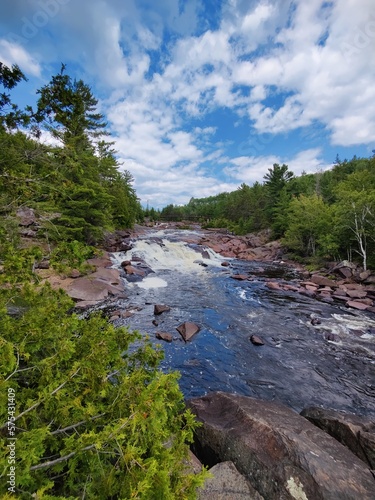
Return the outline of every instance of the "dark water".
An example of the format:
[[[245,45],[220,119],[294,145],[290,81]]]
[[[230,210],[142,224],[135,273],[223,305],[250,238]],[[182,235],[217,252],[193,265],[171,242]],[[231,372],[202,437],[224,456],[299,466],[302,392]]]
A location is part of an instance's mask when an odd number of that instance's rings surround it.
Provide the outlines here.
[[[298,272],[286,266],[231,260],[230,267],[222,267],[213,254],[203,262],[207,267],[194,263],[194,259],[202,259],[197,245],[177,246],[176,240],[186,237],[187,233],[152,233],[126,254],[115,254],[117,266],[124,259],[141,258],[154,270],[145,280],[127,285],[129,298],[120,302],[115,307],[133,311],[132,317],[115,322],[119,325],[125,325],[149,335],[153,342],[161,344],[166,353],[161,369],[181,371],[180,387],[187,398],[202,395],[210,391],[221,390],[281,402],[298,411],[307,406],[316,405],[349,411],[359,414],[375,416],[375,330],[375,322],[369,314],[348,310],[340,304],[331,305],[291,292],[281,292],[268,289],[265,284],[268,277],[285,280],[292,283],[298,279]],[[183,342],[175,327],[185,321],[193,321],[201,327],[200,332],[188,343]],[[171,344],[154,339],[157,331],[173,333],[174,339]],[[172,309],[159,316],[153,314],[155,304],[166,304]],[[254,346],[248,339],[253,333],[263,338],[265,346]],[[236,273],[252,275],[251,281],[236,281],[229,276]],[[311,325],[311,316],[320,318],[322,324],[315,326]],[[330,333],[335,335],[335,342],[325,339]],[[152,320],[158,321],[158,326],[153,325]]]

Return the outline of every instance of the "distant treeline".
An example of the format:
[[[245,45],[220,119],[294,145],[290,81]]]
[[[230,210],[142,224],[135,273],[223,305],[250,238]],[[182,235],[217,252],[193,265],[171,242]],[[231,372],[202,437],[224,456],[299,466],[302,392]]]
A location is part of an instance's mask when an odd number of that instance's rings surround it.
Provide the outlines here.
[[[22,110],[12,103],[9,91],[26,78],[17,66],[9,67],[0,63],[0,103],[0,234],[8,235],[10,222],[17,208],[26,205],[37,211],[45,221],[43,229],[46,238],[50,241],[79,241],[90,244],[100,241],[105,230],[131,227],[143,214],[132,183],[131,173],[120,170],[111,142],[105,140],[108,135],[102,115],[96,111],[97,102],[90,89],[82,80],[74,80],[65,73],[65,67],[46,85],[38,91],[37,109],[27,108]],[[58,145],[54,146],[41,143],[40,138],[47,131]],[[50,217],[54,212],[57,217]]]
[[[286,165],[274,164],[265,175],[263,183],[256,182],[252,187],[243,183],[236,191],[200,199],[192,198],[186,206],[169,205],[161,210],[160,216],[165,219],[180,220],[199,217],[201,221],[211,227],[225,227],[237,234],[245,234],[271,227],[274,238],[282,238],[283,244],[287,247],[294,258],[307,258],[312,259],[357,260],[365,267],[375,265],[375,156],[368,158],[353,157],[350,161],[337,158],[331,169],[313,174],[294,175]],[[145,214],[154,217],[160,214],[150,212]]]

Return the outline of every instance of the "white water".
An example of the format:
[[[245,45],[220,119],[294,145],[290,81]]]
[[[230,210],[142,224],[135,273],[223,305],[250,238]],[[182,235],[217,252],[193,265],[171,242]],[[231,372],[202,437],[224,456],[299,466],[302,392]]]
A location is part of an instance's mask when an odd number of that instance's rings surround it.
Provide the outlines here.
[[[177,242],[162,238],[161,242],[145,240],[140,239],[135,242],[133,248],[125,253],[122,252],[114,254],[114,260],[118,265],[124,260],[132,260],[136,257],[142,259],[154,272],[165,270],[176,271],[182,273],[199,272],[203,272],[205,268],[201,265],[219,267],[225,259],[210,249],[206,248],[203,249],[209,258],[202,257],[201,253],[196,251],[185,243],[181,241]]]

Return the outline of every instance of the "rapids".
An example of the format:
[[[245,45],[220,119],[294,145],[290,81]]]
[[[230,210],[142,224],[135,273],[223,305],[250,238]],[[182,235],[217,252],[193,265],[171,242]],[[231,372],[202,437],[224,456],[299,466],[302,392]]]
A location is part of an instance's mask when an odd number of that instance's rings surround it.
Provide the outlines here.
[[[162,344],[166,356],[161,366],[164,371],[179,370],[181,374],[180,386],[186,398],[199,396],[211,391],[221,390],[281,402],[298,411],[310,405],[317,405],[375,417],[375,318],[368,313],[347,310],[342,304],[329,304],[291,292],[269,290],[264,284],[268,277],[296,282],[299,278],[298,271],[281,264],[263,263],[225,259],[208,249],[199,247],[196,232],[180,231],[152,231],[138,238],[129,252],[113,254],[114,267],[120,267],[122,261],[131,260],[134,267],[147,265],[147,274],[143,279],[127,283],[128,297],[118,302],[116,306],[133,312],[130,318],[116,320],[116,326],[124,325],[148,335],[155,344]],[[184,321],[196,322],[201,328],[189,343],[184,343],[175,328]],[[173,333],[174,341],[168,344],[154,338],[157,331]],[[154,304],[166,304],[172,309],[158,316],[153,315]],[[229,276],[236,273],[252,275],[252,281],[236,281]],[[265,342],[265,346],[254,346],[248,338],[253,334],[260,336]],[[321,324],[312,326],[311,317],[320,318]],[[229,261],[229,267],[220,266],[224,260]]]

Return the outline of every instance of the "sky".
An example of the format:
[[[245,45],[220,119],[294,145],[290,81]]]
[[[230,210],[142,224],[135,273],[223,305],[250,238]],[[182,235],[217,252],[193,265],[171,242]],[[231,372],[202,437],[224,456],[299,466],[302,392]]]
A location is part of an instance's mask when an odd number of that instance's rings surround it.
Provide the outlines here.
[[[370,157],[375,145],[375,0],[185,0],[2,0],[0,7],[0,60],[7,65],[18,64],[27,77],[29,82],[20,84],[12,94],[13,100],[23,105],[36,103],[36,91],[51,80],[64,62],[68,74],[87,83],[98,100],[98,108],[105,117],[123,168],[132,174],[137,195],[144,207],[162,208],[168,204],[185,205],[192,197],[201,198],[235,190],[243,183],[263,182],[263,177],[274,163],[286,163],[295,174],[314,173],[331,167],[337,155],[342,159],[351,159],[353,155]],[[48,134],[42,140],[49,142]]]

